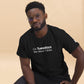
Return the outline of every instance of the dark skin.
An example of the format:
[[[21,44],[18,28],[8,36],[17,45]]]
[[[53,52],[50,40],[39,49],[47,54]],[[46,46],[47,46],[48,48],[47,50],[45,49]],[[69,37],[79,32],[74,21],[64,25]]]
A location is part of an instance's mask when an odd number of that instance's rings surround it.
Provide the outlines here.
[[[47,14],[42,12],[41,10],[37,8],[34,8],[32,9],[27,12],[27,16],[29,21],[30,26],[36,29],[37,27],[38,29],[42,26],[41,25],[46,18],[47,18]],[[40,38],[44,36],[46,35],[44,34],[46,34],[48,29],[46,23],[45,25],[40,31],[36,31],[34,32],[36,36],[36,37]]]
[[[65,80],[60,83],[61,84],[77,84],[78,81],[83,71],[84,67],[84,52],[80,46],[78,46],[72,53],[71,52],[72,56],[76,58],[76,64],[73,77],[71,82]],[[28,20],[31,27],[36,28],[40,28],[43,21],[46,20],[47,16],[47,14],[45,13],[43,13],[43,11],[37,8],[32,8],[34,9],[30,9],[27,13]],[[34,74],[30,67],[30,59],[28,58],[24,58],[20,57],[21,66],[23,74],[28,84],[35,84],[34,75]],[[41,38],[45,36],[48,30],[46,23],[45,25],[41,30],[37,31],[34,32],[36,37],[39,38]]]

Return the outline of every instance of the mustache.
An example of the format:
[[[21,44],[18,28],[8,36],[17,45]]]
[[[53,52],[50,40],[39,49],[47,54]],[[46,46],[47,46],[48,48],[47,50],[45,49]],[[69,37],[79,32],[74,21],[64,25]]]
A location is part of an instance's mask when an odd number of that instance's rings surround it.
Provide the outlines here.
[[[46,22],[44,19],[40,27],[41,28],[35,28],[37,29],[33,28],[33,26],[31,26],[32,28],[32,30],[37,31],[39,31],[45,26]],[[37,23],[39,22],[35,22],[34,24]],[[39,24],[40,24],[41,23],[39,23]]]
[[[35,22],[30,26],[32,27],[39,22]]]
[[[37,24],[39,22],[35,22],[31,25]]]

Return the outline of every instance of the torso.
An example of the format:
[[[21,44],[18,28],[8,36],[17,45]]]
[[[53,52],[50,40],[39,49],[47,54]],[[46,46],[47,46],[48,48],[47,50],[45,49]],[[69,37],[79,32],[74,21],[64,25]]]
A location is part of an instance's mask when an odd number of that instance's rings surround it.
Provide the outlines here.
[[[64,57],[62,51],[62,47],[60,43],[60,40],[56,39],[55,38],[52,33],[49,27],[48,30],[48,31],[46,35],[42,38],[38,38],[34,36],[34,34],[31,35],[29,40],[27,40],[27,46],[26,46],[28,49],[29,54],[31,58],[32,68],[33,71],[41,73],[41,74],[46,76],[49,77],[57,77],[57,76],[61,77],[67,73],[67,78],[68,76],[68,69],[65,62],[64,61]]]

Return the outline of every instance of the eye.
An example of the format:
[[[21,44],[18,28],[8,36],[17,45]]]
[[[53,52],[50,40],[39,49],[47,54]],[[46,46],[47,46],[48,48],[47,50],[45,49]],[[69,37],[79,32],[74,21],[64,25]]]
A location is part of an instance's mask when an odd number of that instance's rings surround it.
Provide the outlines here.
[[[36,14],[36,18],[39,19],[40,15],[41,14]]]
[[[28,17],[28,20],[31,21],[33,20],[33,17]]]

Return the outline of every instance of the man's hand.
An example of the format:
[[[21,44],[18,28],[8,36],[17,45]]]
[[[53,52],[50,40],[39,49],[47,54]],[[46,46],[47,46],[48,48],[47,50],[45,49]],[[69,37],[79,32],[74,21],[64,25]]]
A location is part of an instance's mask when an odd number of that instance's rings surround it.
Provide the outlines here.
[[[73,84],[70,82],[65,80],[65,81],[60,82],[60,84]]]

